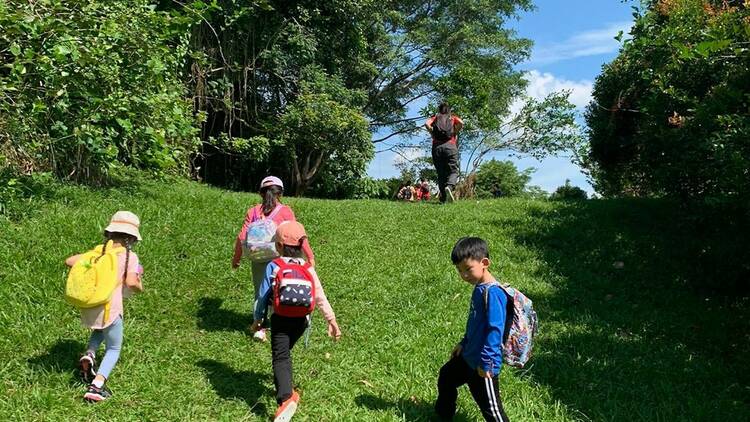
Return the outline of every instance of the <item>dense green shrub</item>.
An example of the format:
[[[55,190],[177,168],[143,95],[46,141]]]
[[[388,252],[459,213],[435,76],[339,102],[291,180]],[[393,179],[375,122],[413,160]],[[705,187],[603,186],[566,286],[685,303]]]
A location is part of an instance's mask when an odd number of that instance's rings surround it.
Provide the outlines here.
[[[359,199],[390,199],[394,197],[399,184],[399,178],[383,179],[375,179],[368,177],[359,180],[356,190],[354,194],[354,198]]]
[[[750,112],[750,3],[745,1],[703,0],[681,0],[677,1],[651,1],[643,15],[638,16],[632,31],[632,40],[626,41],[618,58],[606,66],[594,85],[593,101],[585,114],[589,129],[590,147],[584,162],[593,177],[596,190],[607,195],[703,197],[717,195],[749,197],[750,193]]]
[[[173,168],[187,168],[189,154],[194,150],[196,133],[191,107],[179,76],[186,51],[186,38],[182,35],[188,26],[185,18],[155,11],[147,0],[96,1],[68,0],[34,1],[11,0],[0,3],[0,59],[4,64],[0,71],[0,166],[22,173],[50,172],[58,177],[89,181],[102,181],[112,169],[121,166],[160,171]]]
[[[570,184],[570,180],[566,180],[564,185],[558,187],[550,196],[550,200],[586,200],[588,197],[587,193],[581,188]]]
[[[509,197],[520,196],[525,190],[535,169],[531,168],[519,171],[513,162],[509,161],[501,161],[493,159],[482,164],[476,174],[475,188],[477,196],[482,198],[497,197]]]

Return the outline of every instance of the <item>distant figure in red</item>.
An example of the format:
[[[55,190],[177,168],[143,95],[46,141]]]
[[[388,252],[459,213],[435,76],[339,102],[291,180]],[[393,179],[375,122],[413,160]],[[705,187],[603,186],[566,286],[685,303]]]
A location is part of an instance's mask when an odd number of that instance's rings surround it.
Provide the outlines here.
[[[426,201],[430,200],[430,196],[431,197],[429,184],[425,178],[421,178],[420,183],[415,186],[417,198],[419,200]]]

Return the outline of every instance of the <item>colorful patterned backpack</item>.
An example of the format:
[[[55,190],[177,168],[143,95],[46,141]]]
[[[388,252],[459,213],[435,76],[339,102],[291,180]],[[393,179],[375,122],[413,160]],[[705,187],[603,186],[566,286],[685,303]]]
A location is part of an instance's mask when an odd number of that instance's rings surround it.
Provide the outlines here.
[[[273,219],[283,207],[279,204],[268,216],[264,215],[260,206],[253,207],[252,222],[248,225],[244,244],[245,250],[245,254],[252,262],[267,262],[279,256],[275,247],[274,237],[277,227]]]
[[[532,355],[533,338],[537,331],[538,324],[537,319],[537,315],[533,308],[531,300],[518,290],[506,284],[493,283],[502,289],[508,297],[508,312],[506,312],[506,320],[503,345],[503,359],[505,363],[511,366],[519,368],[523,368],[531,357]],[[487,309],[489,287],[484,292],[485,309]]]
[[[281,316],[290,317],[304,317],[312,313],[315,307],[315,284],[314,279],[309,270],[311,267],[309,263],[296,263],[292,261],[287,261],[282,258],[278,258],[273,261],[278,267],[273,278],[273,301],[274,313]]]

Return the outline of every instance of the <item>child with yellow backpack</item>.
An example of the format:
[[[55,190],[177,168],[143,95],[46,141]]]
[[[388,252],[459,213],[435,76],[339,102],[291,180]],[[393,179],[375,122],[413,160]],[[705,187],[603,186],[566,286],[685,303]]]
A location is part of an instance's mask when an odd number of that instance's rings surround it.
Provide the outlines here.
[[[129,296],[133,291],[142,293],[143,287],[141,281],[142,269],[137,255],[131,251],[133,246],[142,239],[139,231],[140,219],[130,211],[119,211],[113,215],[109,224],[104,230],[105,242],[90,251],[69,257],[65,263],[71,267],[66,286],[66,300],[81,310],[82,325],[93,330],[86,351],[79,361],[79,370],[83,381],[89,384],[83,398],[88,401],[97,402],[110,398],[112,392],[104,385],[119,358],[123,337],[123,297]],[[95,352],[104,341],[105,354],[97,370]]]

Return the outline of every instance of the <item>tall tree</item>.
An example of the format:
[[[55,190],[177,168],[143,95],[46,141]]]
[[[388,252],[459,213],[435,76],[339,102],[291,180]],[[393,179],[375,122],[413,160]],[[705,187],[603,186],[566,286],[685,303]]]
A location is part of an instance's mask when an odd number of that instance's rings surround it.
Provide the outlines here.
[[[632,30],[632,40],[625,42],[619,56],[605,67],[594,86],[593,101],[587,110],[586,119],[589,129],[590,146],[585,163],[592,175],[597,191],[607,195],[671,196],[690,197],[718,196],[747,197],[750,193],[750,73],[750,4],[745,1],[672,0],[648,2],[645,12],[639,15]]]
[[[236,173],[245,173],[250,166],[258,173],[272,170],[286,171],[274,162],[274,148],[284,148],[280,142],[269,148],[267,144],[286,109],[300,96],[308,68],[315,67],[328,77],[340,79],[347,90],[362,94],[362,101],[348,104],[370,119],[370,131],[377,132],[373,143],[415,134],[426,111],[416,116],[406,114],[416,104],[447,98],[462,113],[472,115],[472,124],[484,130],[499,128],[513,98],[523,91],[525,81],[512,66],[527,57],[531,42],[518,38],[505,25],[506,21],[532,6],[530,0],[393,1],[377,2],[372,0],[296,1],[258,1],[250,3],[233,0],[217,0],[210,4],[200,1],[190,2],[187,11],[204,17],[204,23],[194,29],[192,40],[195,51],[191,68],[196,95],[196,107],[209,115],[202,132],[205,156],[212,154],[226,165],[228,157],[243,153],[232,149],[233,142],[221,142],[222,137],[246,139],[242,146],[257,144],[258,149],[269,152],[264,156],[253,155],[251,165],[238,159]],[[259,176],[241,174],[233,180]]]

